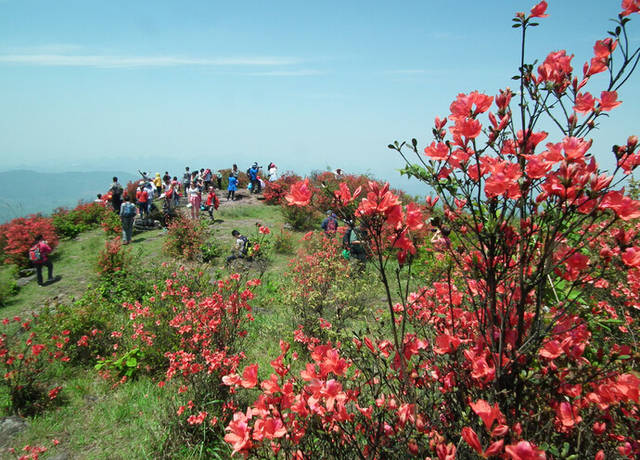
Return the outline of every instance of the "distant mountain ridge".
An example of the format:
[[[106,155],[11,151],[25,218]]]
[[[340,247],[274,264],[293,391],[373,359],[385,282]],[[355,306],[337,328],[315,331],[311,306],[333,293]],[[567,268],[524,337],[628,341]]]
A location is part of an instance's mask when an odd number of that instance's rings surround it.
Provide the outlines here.
[[[28,170],[12,170],[0,172],[0,224],[15,218],[37,213],[48,215],[58,207],[74,207],[81,201],[92,201],[98,193],[105,193],[110,186],[113,176],[117,176],[121,184],[125,187],[127,182],[137,179],[139,177],[129,173],[114,171],[73,172],[53,173],[39,172]]]

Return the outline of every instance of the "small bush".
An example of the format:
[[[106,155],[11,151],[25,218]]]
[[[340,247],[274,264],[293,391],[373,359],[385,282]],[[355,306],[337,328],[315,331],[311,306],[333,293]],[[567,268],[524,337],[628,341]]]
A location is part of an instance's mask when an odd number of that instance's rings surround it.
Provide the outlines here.
[[[287,230],[283,227],[281,227],[279,232],[274,235],[273,244],[273,249],[276,253],[285,254],[289,254],[293,253],[294,249],[294,237],[293,233]]]
[[[8,300],[19,292],[19,288],[9,271],[4,271],[0,276],[0,306],[6,306]]]
[[[40,335],[34,327],[35,317],[29,320],[14,316],[13,320],[5,319],[1,322],[0,347],[0,371],[4,377],[0,382],[6,393],[6,404],[4,408],[7,413],[25,415],[33,415],[45,409],[57,396],[61,387],[51,385],[45,374],[52,361],[67,361],[64,351],[70,341],[68,337],[68,331],[50,335]]]
[[[102,223],[108,213],[113,214],[112,210],[101,203],[80,203],[77,207],[72,210],[61,208],[56,209],[52,215],[52,221],[57,235],[61,238],[73,239],[80,233],[96,227]]]
[[[200,253],[202,247],[207,235],[206,234],[205,226],[199,221],[179,217],[172,220],[168,227],[168,231],[164,246],[164,250],[168,255],[186,260],[194,260]]]
[[[101,278],[109,278],[130,268],[131,262],[131,255],[130,250],[124,249],[120,236],[106,241],[104,249],[99,252],[96,264],[96,271]]]
[[[304,231],[313,229],[319,227],[319,222],[322,216],[322,215],[317,209],[309,207],[300,207],[283,205],[281,208],[282,213],[286,223],[290,225],[293,230]]]

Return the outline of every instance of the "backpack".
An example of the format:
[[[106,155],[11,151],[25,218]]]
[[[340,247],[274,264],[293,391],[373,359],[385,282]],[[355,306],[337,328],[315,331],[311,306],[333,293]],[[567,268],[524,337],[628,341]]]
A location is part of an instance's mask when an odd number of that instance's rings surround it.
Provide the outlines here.
[[[123,211],[122,216],[125,217],[134,217],[136,214],[136,209],[134,205],[130,203],[127,202],[122,205],[123,207]]]
[[[248,238],[242,235],[241,234],[238,238],[242,240],[243,244],[241,248],[240,249],[240,253],[246,256],[249,248],[249,242]]]
[[[122,187],[119,183],[115,183],[112,187],[112,191],[114,196],[118,196],[119,197],[121,196],[123,192],[123,188]]]
[[[347,248],[346,249],[350,248],[350,241],[351,237],[352,229],[351,227],[348,227],[343,236],[342,243],[343,248]]]
[[[330,218],[327,223],[327,233],[335,233],[337,229],[338,223],[336,219],[334,218]]]
[[[36,245],[29,249],[29,259],[30,261],[35,263],[40,262],[43,260],[42,254],[41,253],[39,244],[36,244]]]

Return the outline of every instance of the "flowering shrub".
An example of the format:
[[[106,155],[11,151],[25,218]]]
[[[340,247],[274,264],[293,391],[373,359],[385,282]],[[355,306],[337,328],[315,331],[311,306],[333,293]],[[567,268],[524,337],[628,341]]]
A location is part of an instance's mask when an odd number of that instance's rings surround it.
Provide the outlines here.
[[[114,212],[111,209],[105,208],[109,211],[104,213],[102,217],[101,226],[107,237],[116,237],[122,235],[122,224],[119,215]]]
[[[5,318],[1,323],[0,344],[0,371],[3,376],[1,384],[7,395],[7,405],[4,409],[10,414],[32,415],[47,407],[57,396],[61,389],[61,386],[52,386],[44,375],[47,368],[53,361],[68,361],[65,352],[69,342],[68,331],[49,336],[38,334],[34,327],[34,319],[21,318],[17,316],[12,319]]]
[[[127,372],[144,372],[164,378],[158,385],[177,393],[176,400],[180,402],[176,409],[179,422],[176,443],[187,441],[214,443],[222,437],[224,423],[229,420],[235,404],[228,400],[230,393],[228,386],[222,384],[222,377],[236,372],[238,364],[244,355],[241,351],[247,324],[253,320],[249,303],[253,296],[254,287],[260,285],[258,280],[245,281],[238,273],[212,284],[204,273],[180,267],[168,276],[163,286],[157,286],[154,294],[143,301],[122,304],[130,320],[124,327],[111,333],[117,340],[112,354],[102,361],[113,365],[102,367],[124,382],[128,379]],[[126,362],[131,359],[133,350],[136,359],[133,371]]]
[[[263,193],[265,203],[271,205],[277,205],[282,204],[285,196],[288,192],[291,185],[301,180],[301,178],[292,172],[285,172],[275,181],[265,183],[265,187]]]
[[[2,226],[2,234],[0,237],[0,243],[4,244],[2,251],[5,257],[3,262],[11,264],[15,264],[21,267],[29,266],[28,251],[32,247],[35,237],[41,234],[53,250],[58,244],[58,239],[51,219],[36,215],[32,215],[28,217],[16,218]]]
[[[307,345],[316,343],[327,336],[326,331],[331,328],[342,329],[349,321],[362,313],[362,305],[366,305],[375,291],[372,286],[367,273],[361,272],[360,268],[342,257],[340,243],[334,238],[330,238],[318,232],[305,237],[305,241],[289,264],[289,269],[285,273],[285,282],[282,288],[282,302],[292,313],[293,327],[297,329],[295,336],[296,341]]]
[[[507,88],[494,97],[475,92],[457,95],[447,118],[435,120],[434,141],[420,153],[417,140],[389,145],[407,160],[404,173],[430,184],[442,204],[444,219],[434,223],[439,233],[430,249],[448,266],[446,277],[410,292],[413,259],[425,228],[425,211],[411,202],[406,205],[387,186],[370,181],[353,214],[369,235],[369,244],[387,299],[387,310],[376,315],[377,327],[361,334],[345,335],[339,343],[312,342],[311,361],[292,370],[293,355],[284,344],[281,355],[271,363],[274,373],[263,381],[246,376],[225,379],[232,388],[259,392],[252,406],[235,413],[224,438],[237,453],[288,458],[386,458],[391,457],[543,459],[547,458],[637,458],[640,454],[640,382],[632,357],[637,355],[637,289],[640,260],[634,220],[640,217],[640,204],[618,189],[621,177],[640,164],[636,137],[613,149],[618,164],[611,175],[599,169],[584,137],[594,129],[597,118],[619,105],[617,92],[633,70],[640,50],[632,50],[627,35],[628,14],[640,11],[638,2],[624,0],[616,29],[594,45],[594,57],[583,66],[582,77],[573,77],[571,58],[565,51],[552,52],[537,68],[525,62],[525,32],[547,13],[545,0],[514,18],[514,27],[521,29],[523,42],[518,95]],[[308,179],[292,185],[286,199],[291,206],[310,206],[318,192]],[[558,129],[561,139],[535,151],[550,134],[535,128],[546,115]],[[586,90],[592,76],[608,70],[609,78],[597,97]],[[352,206],[358,192],[345,185],[333,196]],[[388,267],[393,253],[399,261],[393,284]],[[417,155],[417,164],[408,162],[407,150]],[[517,96],[517,117],[512,113],[511,100]],[[616,48],[623,62],[613,62]]]
[[[124,248],[120,237],[119,236],[109,240],[106,240],[104,249],[99,252],[96,264],[96,270],[99,276],[103,278],[107,278],[129,270],[132,260],[130,252],[127,248]]]
[[[74,238],[80,233],[95,227],[100,224],[111,209],[106,207],[103,203],[93,203],[80,203],[77,207],[72,210],[61,208],[56,209],[52,215],[52,222],[55,228],[56,234],[61,238]]]
[[[199,221],[191,219],[186,219],[180,217],[172,220],[168,226],[168,231],[164,245],[164,251],[169,255],[187,260],[193,260],[199,255],[201,247],[206,239],[205,226]]]

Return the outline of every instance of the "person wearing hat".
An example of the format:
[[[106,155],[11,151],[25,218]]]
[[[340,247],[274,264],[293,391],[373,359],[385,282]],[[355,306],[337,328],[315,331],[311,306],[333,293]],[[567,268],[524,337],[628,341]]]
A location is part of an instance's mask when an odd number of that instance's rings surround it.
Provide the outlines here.
[[[259,173],[259,167],[256,161],[248,171],[249,178],[251,182],[251,193],[261,193],[261,185],[258,177]]]
[[[268,169],[268,178],[269,182],[273,182],[277,180],[278,179],[278,175],[277,166],[272,161]]]
[[[333,236],[337,230],[338,224],[337,218],[336,214],[329,210],[327,212],[327,217],[321,222],[321,227],[327,236]]]

